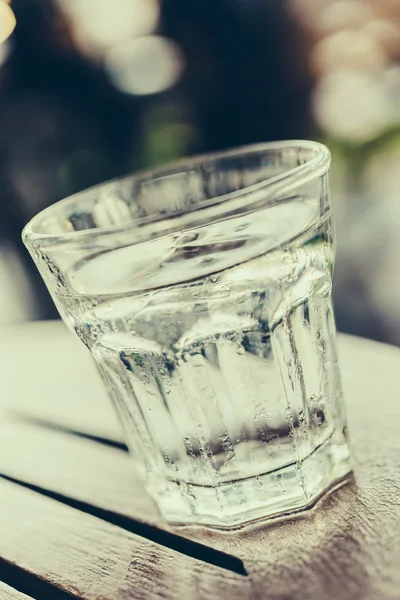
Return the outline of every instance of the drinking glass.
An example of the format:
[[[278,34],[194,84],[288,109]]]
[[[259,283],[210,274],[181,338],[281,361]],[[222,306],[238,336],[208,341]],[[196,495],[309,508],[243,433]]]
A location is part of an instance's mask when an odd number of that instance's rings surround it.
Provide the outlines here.
[[[350,470],[344,409],[337,359],[331,293],[335,250],[328,182],[330,153],[323,145],[305,140],[253,146],[190,159],[163,169],[111,181],[65,199],[41,212],[25,228],[22,236],[66,324],[79,337],[92,354],[124,426],[127,442],[150,492],[167,521],[225,527],[239,526],[254,520],[279,516],[310,507],[323,492],[342,481]]]

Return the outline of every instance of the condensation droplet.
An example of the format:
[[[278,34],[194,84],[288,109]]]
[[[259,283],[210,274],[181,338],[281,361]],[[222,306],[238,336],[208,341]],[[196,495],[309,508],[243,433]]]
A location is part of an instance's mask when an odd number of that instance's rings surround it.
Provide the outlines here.
[[[195,241],[199,238],[200,233],[196,231],[192,231],[184,234],[176,238],[175,242],[175,246],[181,246],[186,245]]]

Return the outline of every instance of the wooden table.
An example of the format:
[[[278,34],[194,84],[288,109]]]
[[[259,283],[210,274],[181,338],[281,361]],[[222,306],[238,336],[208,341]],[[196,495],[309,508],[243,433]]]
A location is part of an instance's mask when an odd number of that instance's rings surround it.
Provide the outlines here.
[[[1,397],[0,402],[0,600],[70,600],[77,597],[89,600],[121,600],[150,598],[183,599],[248,598],[274,600],[398,600],[400,596],[400,383],[400,350],[356,338],[340,337],[340,352],[354,459],[356,480],[321,501],[307,517],[233,533],[217,533],[189,527],[169,528],[163,521],[151,499],[145,494],[122,440],[119,425],[87,351],[60,323],[36,323],[3,330],[0,336]]]

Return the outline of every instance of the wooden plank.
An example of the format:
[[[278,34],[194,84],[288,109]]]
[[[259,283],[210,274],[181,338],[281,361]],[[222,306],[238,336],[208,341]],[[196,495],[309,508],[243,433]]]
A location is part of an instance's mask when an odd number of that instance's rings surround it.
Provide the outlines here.
[[[184,542],[191,538],[173,535],[173,530],[166,528],[155,504],[146,493],[140,480],[135,472],[133,462],[127,453],[82,439],[66,436],[53,431],[48,432],[26,425],[21,426],[4,423],[0,426],[0,478],[13,481],[83,511],[97,516],[147,538],[208,562],[240,573],[245,571],[241,561],[229,556],[219,556],[206,546],[196,546]]]
[[[248,578],[199,561],[156,544],[34,492],[2,480],[0,484],[0,556],[5,560],[53,584],[68,593],[85,600],[119,600],[165,598],[217,598],[221,597],[248,598],[252,596],[251,584]]]
[[[24,594],[5,584],[0,581],[0,596],[1,600],[32,600],[32,598],[31,597]]]
[[[340,346],[357,483],[346,487],[322,501],[308,517],[246,531],[224,534],[191,528],[179,528],[179,534],[199,541],[242,558],[260,596],[276,599],[286,598],[316,600],[327,598],[394,600],[400,588],[400,572],[397,566],[400,562],[400,473],[396,466],[400,450],[400,438],[397,425],[400,415],[397,380],[397,372],[400,367],[400,350],[354,338],[342,338]],[[154,506],[142,489],[128,457],[123,452],[53,432],[35,431],[25,425],[23,435],[17,433],[15,422],[0,430],[0,440],[4,436],[4,445],[0,445],[0,470],[52,490],[141,521],[147,521],[167,529]],[[20,452],[18,460],[12,457],[17,454],[16,440],[26,439],[29,453]],[[7,459],[3,457],[7,447],[10,451]],[[63,468],[57,469],[58,459]]]
[[[43,322],[26,324],[2,329],[0,335],[0,365],[1,381],[0,408],[11,413],[33,413],[36,418],[43,419],[73,429],[82,429],[87,433],[122,440],[120,425],[89,352],[83,345],[66,327],[62,322]]]
[[[101,507],[108,510],[112,510],[134,518],[138,517],[154,523],[159,521],[158,510],[155,504],[145,491],[138,475],[131,457],[126,452],[81,438],[15,421],[8,422],[3,420],[0,425],[0,473]]]

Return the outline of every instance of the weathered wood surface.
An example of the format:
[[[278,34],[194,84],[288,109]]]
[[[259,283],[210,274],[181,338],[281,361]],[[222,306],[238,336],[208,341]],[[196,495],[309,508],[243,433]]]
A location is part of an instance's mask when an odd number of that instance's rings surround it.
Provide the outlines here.
[[[3,480],[0,484],[0,555],[3,560],[17,565],[28,573],[32,573],[77,597],[87,600],[127,600],[133,598],[212,598],[222,596],[228,593],[234,598],[251,597],[250,580],[245,577],[199,561],[147,540],[106,522],[14,484]]]
[[[33,600],[28,596],[8,586],[0,581],[0,596],[1,600]]]
[[[308,517],[234,533],[205,532],[194,528],[179,528],[175,533],[243,559],[249,578],[183,556],[164,546],[174,547],[174,540],[153,538],[161,543],[153,544],[133,534],[148,535],[139,523],[148,523],[167,530],[153,503],[145,494],[128,455],[121,450],[61,432],[18,420],[22,413],[92,434],[120,439],[119,428],[86,352],[60,324],[30,325],[30,333],[17,336],[19,340],[30,338],[37,327],[37,351],[30,354],[29,378],[19,380],[19,396],[8,382],[9,395],[1,398],[4,419],[0,427],[0,474],[42,488],[34,496],[76,514],[77,510],[60,504],[64,496],[73,498],[81,510],[97,514],[101,519],[80,512],[81,517],[122,532],[122,539],[132,535],[136,542],[154,545],[159,569],[171,569],[163,552],[178,557],[177,561],[193,561],[186,568],[191,573],[192,597],[223,597],[238,594],[275,600],[312,600],[337,599],[394,600],[400,598],[400,470],[398,463],[400,440],[397,424],[400,416],[399,388],[396,372],[400,369],[400,350],[354,338],[341,338],[340,350],[357,484],[353,482],[322,501]],[[0,370],[3,382],[9,376],[19,343],[11,352],[5,334],[0,342]],[[125,589],[132,585],[143,586],[136,562]],[[150,589],[143,588],[143,594],[122,597],[157,597],[164,588],[156,586]],[[73,574],[84,588],[88,561]],[[168,597],[182,597],[181,581],[176,580],[177,589],[166,586]],[[53,354],[56,346],[57,356],[49,370],[46,355]],[[42,497],[46,493],[62,494],[57,501]],[[84,384],[87,396],[84,400],[78,388]],[[121,527],[113,527],[100,519],[117,522]],[[172,580],[181,575],[174,565]],[[124,515],[129,520],[118,522],[117,516]],[[215,575],[209,584],[208,568]],[[35,570],[46,569],[45,561]],[[20,494],[34,494],[21,488]],[[2,512],[2,495],[0,490],[0,512]],[[63,392],[54,399],[60,386]],[[67,377],[64,365],[69,361]],[[97,513],[95,509],[111,511]]]
[[[122,439],[120,425],[107,397],[103,386],[88,352],[61,322],[40,322],[5,328],[0,331],[0,365],[1,381],[0,406],[13,413],[28,413],[38,419],[48,419],[53,423],[72,429],[83,429],[87,432],[107,437]]]

